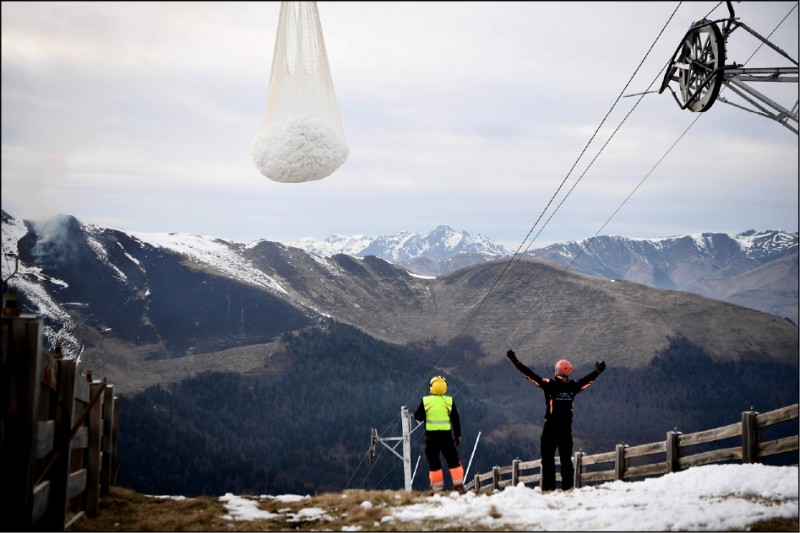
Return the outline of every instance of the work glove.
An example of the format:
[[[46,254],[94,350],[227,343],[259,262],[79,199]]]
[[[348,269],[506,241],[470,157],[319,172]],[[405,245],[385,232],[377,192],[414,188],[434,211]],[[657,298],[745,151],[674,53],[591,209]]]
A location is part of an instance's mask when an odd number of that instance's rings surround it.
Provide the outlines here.
[[[605,370],[606,366],[605,362],[603,361],[599,361],[601,362],[596,362],[596,370],[601,373]]]
[[[454,444],[456,447],[460,446],[461,442],[461,438],[460,436],[456,436],[454,439]]]
[[[515,363],[518,361],[514,351],[510,349],[509,349],[506,354],[507,357],[514,363]]]

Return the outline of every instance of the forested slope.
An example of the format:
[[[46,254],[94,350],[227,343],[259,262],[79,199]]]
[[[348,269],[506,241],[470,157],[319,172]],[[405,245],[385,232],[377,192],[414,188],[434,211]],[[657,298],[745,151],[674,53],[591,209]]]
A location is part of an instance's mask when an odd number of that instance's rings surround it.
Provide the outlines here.
[[[247,374],[205,372],[167,388],[158,385],[120,401],[120,471],[117,484],[147,493],[187,495],[237,493],[311,493],[348,488],[397,488],[402,486],[402,463],[385,449],[373,466],[363,462],[372,426],[384,437],[400,435],[399,413],[401,404],[413,411],[433,371],[428,361],[440,359],[445,347],[402,347],[379,342],[356,328],[333,322],[282,338],[284,349],[274,367]],[[617,369],[610,359],[608,370],[576,399],[574,430],[576,446],[591,454],[611,450],[618,441],[634,444],[664,440],[665,432],[676,427],[687,433],[736,422],[741,412],[753,406],[762,412],[798,401],[797,366],[762,362],[757,355],[737,363],[716,363],[690,342],[675,338],[668,349],[644,370]],[[477,365],[476,343],[464,341],[451,348],[447,360],[455,366],[447,378],[463,421],[464,439],[460,452],[466,467],[478,430],[482,433],[470,474],[487,472],[495,465],[508,465],[516,456],[526,461],[539,457],[538,440],[545,407],[542,392],[506,363],[483,368]],[[423,456],[413,487],[426,489],[427,467]],[[412,463],[422,454],[421,429],[412,434]],[[552,362],[540,367],[520,356],[538,372],[547,376]],[[578,376],[591,370],[576,368]]]

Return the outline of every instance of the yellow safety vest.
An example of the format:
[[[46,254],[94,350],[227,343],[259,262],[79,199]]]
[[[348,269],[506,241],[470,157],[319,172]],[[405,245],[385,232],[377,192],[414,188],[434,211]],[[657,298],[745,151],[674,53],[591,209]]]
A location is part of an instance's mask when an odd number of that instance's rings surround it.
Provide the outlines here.
[[[440,395],[431,395],[423,397],[423,402],[426,415],[426,430],[432,431],[441,430],[449,431],[451,429],[450,416],[449,416],[452,409],[453,401],[452,397]]]

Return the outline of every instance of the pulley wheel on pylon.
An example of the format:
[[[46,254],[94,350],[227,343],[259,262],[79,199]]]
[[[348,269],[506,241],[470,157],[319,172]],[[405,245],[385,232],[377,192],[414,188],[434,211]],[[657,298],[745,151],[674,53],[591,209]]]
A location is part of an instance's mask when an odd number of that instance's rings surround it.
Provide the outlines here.
[[[725,58],[725,43],[720,30],[714,22],[704,19],[693,25],[684,38],[681,48],[681,52],[676,62],[679,85],[685,107],[695,112],[707,111],[712,106],[718,95],[723,82]]]

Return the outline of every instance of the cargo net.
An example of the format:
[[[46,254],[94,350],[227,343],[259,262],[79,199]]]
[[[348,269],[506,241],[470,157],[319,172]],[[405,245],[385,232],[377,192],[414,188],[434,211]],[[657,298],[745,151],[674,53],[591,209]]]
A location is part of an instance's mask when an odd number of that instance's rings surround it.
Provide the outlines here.
[[[316,2],[282,2],[281,7],[265,112],[261,125],[252,145],[252,154],[255,165],[264,176],[277,182],[294,183],[319,180],[330,175],[344,163],[349,154],[333,85]]]

